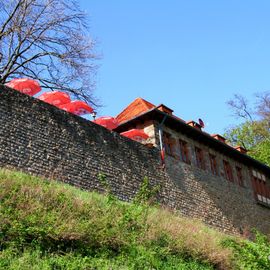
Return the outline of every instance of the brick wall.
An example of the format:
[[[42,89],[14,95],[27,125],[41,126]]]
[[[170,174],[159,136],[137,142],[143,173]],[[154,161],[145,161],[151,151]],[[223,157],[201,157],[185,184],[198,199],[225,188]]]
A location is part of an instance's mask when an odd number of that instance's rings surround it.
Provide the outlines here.
[[[166,171],[162,171],[160,167],[159,151],[155,149],[150,149],[138,143],[132,141],[82,118],[72,115],[40,101],[7,88],[0,86],[0,166],[19,169],[28,172],[46,177],[57,179],[87,190],[103,190],[102,185],[98,179],[98,173],[105,173],[114,193],[123,200],[130,200],[138,190],[144,176],[148,176],[152,185],[160,184],[161,188],[159,196],[161,203],[172,208],[176,209],[185,215],[202,219],[206,223],[228,232],[237,232],[240,226],[245,227],[255,227],[269,234],[270,222],[270,210],[257,204],[251,195],[249,189],[235,186],[219,177],[215,177],[206,171],[204,172],[195,167],[168,157],[166,161],[167,165]]]

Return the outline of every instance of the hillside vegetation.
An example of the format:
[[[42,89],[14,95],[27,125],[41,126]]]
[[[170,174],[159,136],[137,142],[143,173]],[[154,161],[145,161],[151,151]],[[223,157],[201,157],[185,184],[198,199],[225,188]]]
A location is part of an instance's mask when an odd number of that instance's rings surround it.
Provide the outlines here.
[[[269,243],[265,236],[258,234],[256,243],[238,238],[227,236],[205,226],[196,220],[186,219],[159,207],[150,207],[148,202],[151,192],[145,179],[139,192],[133,203],[123,203],[110,194],[101,195],[93,192],[86,192],[64,184],[37,178],[23,173],[4,170],[0,170],[0,269],[118,269],[193,269],[270,269],[270,262],[267,257],[270,253]],[[104,176],[100,179],[105,182]]]

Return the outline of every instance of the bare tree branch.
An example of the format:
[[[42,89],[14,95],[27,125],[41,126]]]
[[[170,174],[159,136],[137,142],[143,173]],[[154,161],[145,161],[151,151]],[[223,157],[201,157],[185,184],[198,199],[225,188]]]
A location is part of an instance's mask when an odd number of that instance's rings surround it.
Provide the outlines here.
[[[7,33],[5,33],[5,29],[6,27],[9,23],[19,8],[21,4],[23,1],[21,0],[19,1],[18,1],[15,7],[14,8],[14,9],[7,19],[2,26],[0,32],[0,40],[1,42],[1,38],[5,35],[7,35]]]
[[[233,114],[237,117],[243,118],[246,120],[253,122],[252,111],[249,107],[248,105],[248,101],[243,96],[236,94],[235,94],[233,99],[229,100],[227,103],[232,109],[233,110]]]
[[[95,51],[95,41],[89,37],[86,21],[86,15],[79,10],[78,3],[74,0],[0,0],[0,83],[5,83],[16,77],[28,77],[40,81],[42,87],[54,90],[60,90],[65,91],[77,98],[85,100],[95,105],[97,105],[93,96],[93,90],[95,86],[95,82],[94,78],[97,70],[96,60],[99,59]]]
[[[257,114],[263,119],[267,120],[270,126],[270,93],[269,91],[267,92],[257,93],[256,96],[258,100],[256,105]]]

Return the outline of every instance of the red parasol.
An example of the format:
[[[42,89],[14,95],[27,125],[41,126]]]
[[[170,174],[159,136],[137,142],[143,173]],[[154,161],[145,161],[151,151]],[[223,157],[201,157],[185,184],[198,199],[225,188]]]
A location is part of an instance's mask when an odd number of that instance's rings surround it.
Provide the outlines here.
[[[143,130],[137,129],[132,129],[130,130],[125,132],[119,133],[123,136],[127,137],[136,141],[141,142],[144,140],[148,139],[149,137]]]
[[[73,101],[69,103],[65,104],[59,106],[59,108],[71,113],[75,114],[76,115],[82,115],[92,113],[94,111],[92,107],[91,107],[86,103],[82,101],[76,100],[78,101]]]
[[[104,117],[100,117],[94,120],[93,122],[102,126],[110,130],[112,130],[116,128],[119,124],[117,120],[113,117],[107,116],[102,116]]]
[[[58,91],[54,91],[52,92],[48,92],[44,93],[37,98],[43,101],[52,105],[57,106],[69,103],[71,102],[70,96],[66,93]]]
[[[23,79],[13,79],[8,83],[4,84],[9,87],[19,91],[25,94],[32,96],[36,94],[41,91],[41,88],[38,82],[37,81],[26,78],[21,78]]]

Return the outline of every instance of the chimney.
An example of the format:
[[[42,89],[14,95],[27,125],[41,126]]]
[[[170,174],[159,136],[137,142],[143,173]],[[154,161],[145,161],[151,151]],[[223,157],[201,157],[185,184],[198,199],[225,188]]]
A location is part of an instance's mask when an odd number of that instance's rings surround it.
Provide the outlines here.
[[[248,151],[244,148],[240,146],[237,146],[233,148],[237,149],[236,150],[244,154],[248,153],[246,152]]]
[[[214,134],[210,136],[212,136],[212,137],[224,143],[226,143],[226,138],[225,138],[222,136],[218,134]]]
[[[196,122],[192,120],[188,121],[186,123],[191,126],[198,129],[199,130],[201,130],[202,126],[201,128],[201,125]]]
[[[172,115],[173,112],[174,111],[163,104],[159,104],[161,105],[157,106],[157,109],[170,115]]]

